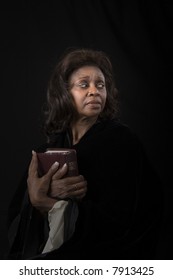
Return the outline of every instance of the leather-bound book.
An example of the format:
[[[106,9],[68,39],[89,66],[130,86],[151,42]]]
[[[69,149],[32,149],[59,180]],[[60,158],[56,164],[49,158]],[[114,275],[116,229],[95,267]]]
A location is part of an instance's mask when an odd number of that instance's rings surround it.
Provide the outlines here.
[[[47,173],[51,166],[57,161],[60,165],[59,167],[62,167],[66,162],[68,166],[68,170],[64,177],[71,176],[77,176],[78,174],[78,168],[76,151],[75,149],[57,148],[50,148],[52,149],[47,149],[46,152],[41,153],[37,153],[38,163],[38,170],[39,176],[43,176],[46,172]]]

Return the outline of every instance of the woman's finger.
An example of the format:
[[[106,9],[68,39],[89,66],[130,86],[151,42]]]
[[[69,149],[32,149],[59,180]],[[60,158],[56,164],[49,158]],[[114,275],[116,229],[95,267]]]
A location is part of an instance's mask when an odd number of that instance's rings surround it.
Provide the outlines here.
[[[38,163],[37,156],[35,151],[32,151],[32,157],[29,167],[29,171],[28,169],[29,176],[31,175],[35,177],[37,176],[38,178],[38,173],[37,171],[38,167]]]
[[[54,175],[52,176],[52,180],[57,180],[61,178],[67,173],[68,169],[68,165],[65,163],[62,167],[58,169]]]

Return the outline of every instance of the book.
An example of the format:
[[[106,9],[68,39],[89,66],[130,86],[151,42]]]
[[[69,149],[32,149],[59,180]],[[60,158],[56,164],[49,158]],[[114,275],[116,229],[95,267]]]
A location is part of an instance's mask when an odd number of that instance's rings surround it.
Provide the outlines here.
[[[46,152],[38,153],[37,152],[38,166],[38,170],[39,176],[43,176],[46,172],[47,173],[50,168],[56,161],[59,162],[59,167],[62,167],[66,162],[68,166],[68,170],[64,177],[71,176],[77,176],[78,174],[78,167],[76,151],[77,150],[73,149],[67,148],[69,149],[63,148],[50,148],[45,151]]]

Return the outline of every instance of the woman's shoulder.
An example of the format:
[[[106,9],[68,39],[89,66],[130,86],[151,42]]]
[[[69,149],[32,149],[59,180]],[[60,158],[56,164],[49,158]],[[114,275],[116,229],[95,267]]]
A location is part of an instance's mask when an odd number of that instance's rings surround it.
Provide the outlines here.
[[[140,139],[137,133],[129,126],[125,123],[119,120],[113,119],[111,120],[109,120],[102,123],[102,130],[100,136],[99,134],[101,141],[103,141],[105,143],[109,143],[110,146],[120,146],[118,147],[123,148],[125,147],[131,149],[136,149],[140,147],[141,147],[142,144]]]
[[[112,120],[108,120],[104,122],[103,123],[104,126],[106,131],[112,133],[112,135],[115,134],[117,135],[118,134],[125,137],[136,138],[138,138],[136,132],[127,124],[120,120],[114,119],[110,119]]]

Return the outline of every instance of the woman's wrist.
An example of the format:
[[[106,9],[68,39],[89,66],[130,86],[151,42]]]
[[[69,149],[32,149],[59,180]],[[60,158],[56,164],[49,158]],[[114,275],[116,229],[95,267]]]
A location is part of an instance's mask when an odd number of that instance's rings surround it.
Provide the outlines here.
[[[50,211],[54,205],[58,200],[59,199],[55,199],[48,197],[44,197],[46,198],[39,199],[39,201],[38,201],[33,204],[32,205],[41,212],[44,213],[46,213]]]

